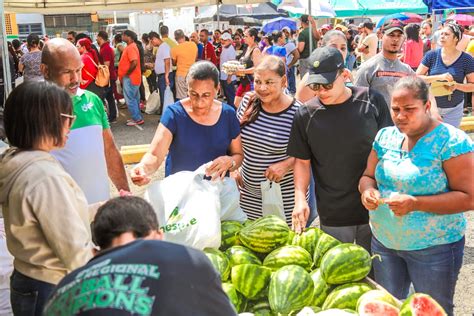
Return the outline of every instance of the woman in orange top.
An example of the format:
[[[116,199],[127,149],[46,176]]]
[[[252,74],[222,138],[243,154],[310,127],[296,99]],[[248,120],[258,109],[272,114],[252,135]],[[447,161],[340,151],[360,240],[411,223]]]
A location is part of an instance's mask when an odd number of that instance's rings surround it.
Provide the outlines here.
[[[81,89],[85,89],[90,91],[96,94],[102,99],[103,89],[95,84],[95,80],[98,72],[98,68],[99,60],[97,53],[92,47],[92,42],[87,38],[83,38],[77,42],[76,46],[81,56],[83,64],[82,73],[82,80],[80,86]]]

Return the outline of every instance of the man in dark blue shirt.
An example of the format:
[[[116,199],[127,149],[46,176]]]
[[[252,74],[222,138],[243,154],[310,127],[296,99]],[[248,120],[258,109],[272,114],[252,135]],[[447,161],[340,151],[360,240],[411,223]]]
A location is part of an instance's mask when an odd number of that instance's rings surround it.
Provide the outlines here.
[[[220,277],[202,251],[171,243],[161,241],[162,236],[154,210],[146,201],[137,197],[120,197],[109,201],[99,209],[92,227],[94,241],[101,249],[94,258],[85,266],[70,273],[58,284],[45,308],[44,315],[164,315],[237,315],[226,294],[222,290]]]

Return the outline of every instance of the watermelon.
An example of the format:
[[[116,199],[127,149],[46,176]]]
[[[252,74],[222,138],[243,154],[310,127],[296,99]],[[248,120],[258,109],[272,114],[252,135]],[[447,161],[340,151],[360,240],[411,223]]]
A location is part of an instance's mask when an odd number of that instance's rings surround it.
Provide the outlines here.
[[[283,245],[288,241],[289,229],[285,221],[274,215],[269,215],[256,220],[250,224],[242,228],[238,234],[242,244],[253,251],[260,253],[268,253],[277,248]]]
[[[325,233],[323,233],[319,238],[316,247],[314,251],[313,259],[314,267],[318,268],[325,253],[330,249],[336,246],[341,243],[338,240],[331,236]]]
[[[426,294],[419,293],[415,293],[406,299],[402,305],[401,310],[399,316],[443,316],[447,315],[443,308],[430,296]]]
[[[288,314],[293,311],[296,311],[310,304],[313,296],[313,282],[309,274],[305,269],[298,265],[289,265],[283,267],[274,273],[271,279],[269,287],[269,294],[268,296],[271,308],[273,312],[283,314]]]
[[[358,245],[350,243],[344,243],[336,246],[327,251],[321,261],[320,267],[322,276],[327,283],[337,285],[361,280],[367,276],[371,269],[372,262],[370,254],[362,247]]]
[[[311,306],[306,306],[295,315],[298,316],[309,316],[316,315],[314,314],[321,311],[321,307]]]
[[[249,311],[255,315],[256,316],[269,316],[273,315],[273,312],[271,310],[270,305],[267,299],[265,298],[256,302],[250,307]]]
[[[293,239],[297,234],[292,230],[290,230],[288,235],[288,239],[286,245],[292,245],[293,241]]]
[[[216,270],[220,273],[221,279],[222,281],[226,281],[229,277],[231,266],[228,258],[225,254],[218,250],[213,248],[205,248],[203,251],[207,256]]]
[[[314,288],[313,299],[311,305],[321,307],[332,289],[332,286],[327,284],[322,277],[320,269],[316,269],[310,273],[310,275],[312,279],[314,284]]]
[[[364,316],[399,316],[399,309],[392,305],[381,301],[376,300],[370,301],[371,300],[366,300],[359,305],[358,311],[359,315]]]
[[[359,311],[359,308],[365,301],[369,302],[378,301],[386,303],[394,306],[398,310],[400,306],[399,302],[389,293],[387,291],[375,289],[367,292],[362,295],[359,299],[357,303],[357,309],[355,310]]]
[[[250,224],[254,222],[254,220],[246,219],[248,220],[245,220],[242,224],[244,227],[249,225]]]
[[[236,290],[235,286],[231,283],[222,283],[222,288],[229,298],[229,299],[234,306],[237,312],[243,312],[245,309],[246,301],[244,297]]]
[[[263,265],[268,267],[273,270],[277,270],[282,267],[288,265],[300,265],[308,271],[310,271],[312,264],[312,259],[310,254],[303,248],[298,246],[294,246],[288,245],[289,246],[284,246],[273,251],[267,255],[263,262]]]
[[[221,245],[220,249],[225,250],[230,247],[239,244],[239,240],[237,234],[243,227],[243,226],[240,222],[236,221],[224,221],[222,222],[221,223]]]
[[[272,273],[271,269],[255,264],[243,264],[232,267],[231,277],[232,282],[238,291],[243,294],[246,298],[250,299],[254,299],[258,298],[260,293],[266,289],[270,281],[271,273]]]
[[[367,292],[373,289],[367,284],[365,283],[348,283],[337,287],[329,294],[322,306],[323,310],[335,308],[338,309],[348,309],[355,310],[357,306],[357,302],[360,297],[366,292]]]
[[[257,264],[261,265],[262,263],[261,261],[252,251],[245,247],[236,245],[238,246],[233,246],[231,247],[225,252],[229,259],[231,267],[242,264]]]
[[[306,231],[301,234],[294,234],[294,235],[290,244],[292,245],[299,246],[305,249],[309,252],[312,257],[318,241],[318,240],[320,236],[323,232],[318,228],[314,227],[310,227],[312,228],[307,228]]]

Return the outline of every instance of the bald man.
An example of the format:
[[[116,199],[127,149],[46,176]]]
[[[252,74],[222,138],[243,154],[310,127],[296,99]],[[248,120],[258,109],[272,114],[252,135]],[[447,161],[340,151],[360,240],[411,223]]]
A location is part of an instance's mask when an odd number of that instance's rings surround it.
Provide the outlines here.
[[[73,109],[76,119],[72,127],[65,147],[52,153],[79,185],[85,194],[89,204],[104,201],[110,199],[109,176],[118,190],[130,191],[122,159],[114,141],[103,104],[99,97],[90,91],[80,89],[82,63],[80,55],[75,46],[65,39],[57,38],[48,41],[43,48],[41,70],[46,80],[53,82],[62,87],[70,94],[73,102]]]
[[[200,42],[198,33],[196,32],[192,32],[190,36],[190,40],[196,44],[198,48],[198,53],[197,60],[202,60],[203,50],[203,44]]]

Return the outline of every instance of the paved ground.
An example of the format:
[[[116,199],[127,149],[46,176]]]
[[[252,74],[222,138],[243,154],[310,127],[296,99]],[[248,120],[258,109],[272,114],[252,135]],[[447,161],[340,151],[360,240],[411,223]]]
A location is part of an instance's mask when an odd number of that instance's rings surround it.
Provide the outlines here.
[[[474,315],[474,227],[474,212],[470,211],[467,215],[468,221],[468,228],[466,236],[466,241],[464,261],[457,285],[455,295],[455,316],[470,316]],[[155,115],[145,115],[145,123],[141,129],[134,127],[129,127],[125,126],[127,111],[121,110],[121,115],[117,123],[112,125],[112,129],[118,146],[127,145],[143,144],[150,143],[152,139],[157,126],[159,122],[159,116]],[[132,191],[139,196],[143,194],[144,188],[132,186]],[[155,175],[156,180],[163,177],[163,167]],[[445,285],[439,284],[440,288]],[[474,134],[470,136],[474,138]],[[128,170],[131,166],[127,166]]]

